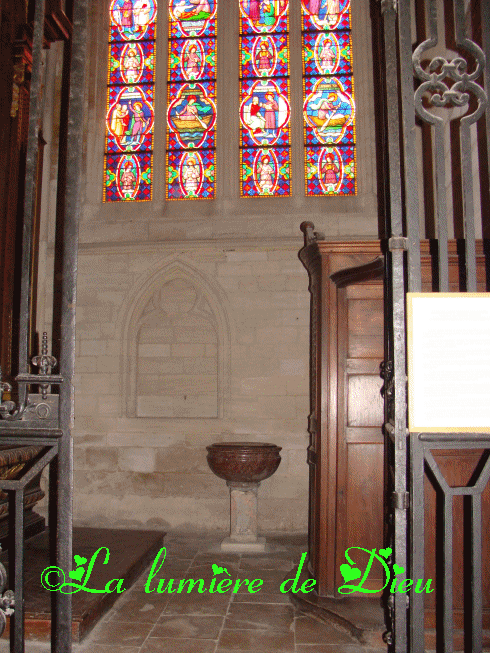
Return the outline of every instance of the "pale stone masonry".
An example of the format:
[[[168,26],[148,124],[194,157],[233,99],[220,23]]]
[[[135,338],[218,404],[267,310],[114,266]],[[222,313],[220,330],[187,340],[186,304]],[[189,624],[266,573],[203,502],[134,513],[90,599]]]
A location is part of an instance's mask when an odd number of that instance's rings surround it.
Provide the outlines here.
[[[121,526],[227,528],[229,518],[229,490],[207,469],[205,446],[215,441],[249,439],[270,441],[282,447],[282,462],[274,476],[262,483],[258,519],[263,530],[305,530],[307,517],[306,419],[310,405],[308,400],[309,294],[308,279],[296,255],[298,247],[290,245],[281,251],[223,251],[223,248],[210,245],[203,258],[201,250],[151,259],[152,265],[142,272],[144,253],[128,251],[120,285],[128,289],[126,294],[116,292],[109,303],[111,279],[105,287],[106,274],[94,276],[94,272],[112,269],[111,259],[121,260],[121,255],[107,251],[97,257],[81,250],[78,306],[81,317],[77,329],[76,474],[76,512],[78,523]],[[186,309],[201,296],[201,312],[210,316],[206,324],[215,324],[216,329],[176,330],[170,334],[153,326],[136,344],[136,364],[142,367],[135,384],[129,382],[131,372],[126,352],[131,349],[123,337],[142,335],[125,329],[135,312],[128,299],[132,298],[131,288],[145,288],[145,280],[150,284],[149,295],[168,292],[169,283],[191,298],[187,306],[179,293],[172,293]],[[140,406],[131,416],[123,400],[125,389],[132,387],[138,398],[152,396],[155,410],[164,412],[166,399],[190,396],[190,412],[180,417],[178,415],[145,416]],[[211,304],[204,302],[204,295],[213,287],[215,303],[220,298],[222,315],[213,315]],[[210,404],[202,401],[202,397],[215,397],[215,415],[206,416]],[[218,416],[215,395],[208,392],[215,388],[222,399],[221,416]],[[198,285],[204,271],[207,274],[207,286]],[[164,319],[165,305],[161,305],[159,319]],[[186,274],[177,284],[178,273]],[[96,285],[92,292],[85,292],[89,287]],[[105,307],[101,314],[94,308]]]
[[[297,256],[303,240],[298,225],[309,219],[332,240],[378,237],[373,82],[369,2],[352,0],[358,178],[357,197],[308,198],[304,195],[300,2],[292,0],[290,16],[291,76],[292,198],[239,198],[238,105],[238,3],[219,2],[217,152],[217,200],[165,202],[166,29],[165,4],[159,8],[155,98],[154,185],[152,202],[102,204],[105,107],[107,75],[108,2],[91,2],[91,43],[87,53],[86,136],[80,149],[84,168],[77,299],[77,329],[74,512],[75,524],[96,526],[227,531],[229,516],[229,491],[207,468],[205,446],[216,441],[245,440],[272,442],[282,447],[282,462],[274,476],[261,484],[258,522],[264,531],[306,531],[308,519],[307,419],[309,411],[309,299],[307,275]],[[55,168],[46,164],[41,229],[41,256],[46,275],[39,283],[39,332],[51,330],[50,297],[56,211]],[[52,47],[47,56],[46,97],[59,96],[61,48]],[[46,145],[46,159],[54,157],[56,140]]]

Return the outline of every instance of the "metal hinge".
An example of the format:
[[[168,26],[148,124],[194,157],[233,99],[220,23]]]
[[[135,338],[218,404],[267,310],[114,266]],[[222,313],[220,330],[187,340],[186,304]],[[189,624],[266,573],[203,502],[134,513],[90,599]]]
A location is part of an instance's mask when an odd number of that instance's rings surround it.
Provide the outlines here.
[[[409,492],[392,492],[392,499],[393,509],[408,510],[409,504]]]
[[[397,250],[401,250],[408,251],[408,238],[404,237],[391,237],[388,241],[389,250],[392,251]]]

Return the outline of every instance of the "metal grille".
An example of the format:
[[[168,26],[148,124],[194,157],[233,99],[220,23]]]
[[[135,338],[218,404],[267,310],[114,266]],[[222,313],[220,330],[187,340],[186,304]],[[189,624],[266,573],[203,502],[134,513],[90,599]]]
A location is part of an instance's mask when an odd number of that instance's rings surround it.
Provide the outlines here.
[[[465,651],[482,652],[482,531],[481,496],[490,475],[490,436],[479,433],[449,434],[407,433],[405,292],[421,292],[421,237],[433,239],[432,292],[477,291],[476,237],[487,236],[489,223],[488,180],[490,132],[490,111],[488,101],[490,78],[484,52],[490,53],[490,7],[488,1],[381,0],[379,17],[383,26],[383,112],[386,118],[381,141],[384,154],[386,231],[388,238],[385,385],[385,425],[389,474],[388,485],[393,501],[391,520],[393,563],[410,571],[411,579],[424,579],[424,524],[427,509],[423,478],[430,480],[440,499],[442,536],[436,554],[440,561],[436,611],[439,616],[436,632],[438,650],[450,653],[454,648],[453,595],[454,497],[464,496],[465,525],[468,535],[470,563],[465,571],[469,579],[465,608]],[[389,643],[391,651],[420,653],[424,652],[424,594],[412,593],[396,593],[388,599]],[[449,487],[431,451],[484,449],[477,471],[465,487]],[[460,275],[458,288],[450,285],[448,239],[457,238]]]

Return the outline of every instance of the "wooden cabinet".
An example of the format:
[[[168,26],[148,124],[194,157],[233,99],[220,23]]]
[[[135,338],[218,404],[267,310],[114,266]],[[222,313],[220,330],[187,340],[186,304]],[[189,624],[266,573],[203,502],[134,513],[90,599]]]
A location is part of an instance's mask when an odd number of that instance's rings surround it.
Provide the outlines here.
[[[383,547],[383,453],[381,380],[378,367],[383,359],[383,263],[379,241],[353,243],[320,241],[304,248],[300,256],[310,275],[311,309],[311,410],[309,419],[310,443],[308,450],[308,461],[310,468],[309,563],[320,596],[340,597],[336,590],[343,583],[339,568],[345,561],[344,553],[348,546]]]
[[[380,364],[384,357],[383,258],[380,241],[348,242],[331,242],[317,239],[301,250],[300,257],[310,276],[311,308],[311,405],[309,420],[310,442],[308,453],[310,474],[309,533],[309,571],[317,582],[316,588],[320,597],[342,598],[336,590],[343,582],[339,566],[345,562],[345,549],[352,546],[380,549],[385,545],[386,526],[385,475],[383,423],[383,401],[381,395]],[[432,578],[436,591],[426,597],[426,627],[434,627],[438,585],[438,568],[436,551],[442,546],[435,536],[441,521],[436,492],[427,475],[425,479],[426,523],[426,578]],[[481,451],[434,451],[434,456],[450,485],[466,485],[481,456]],[[456,627],[463,627],[464,518],[462,501],[455,504],[454,581],[454,614]],[[488,529],[483,530],[483,559],[487,561],[484,580],[484,627],[490,626],[490,550]],[[432,271],[434,264],[428,242],[422,242],[422,291],[432,291]],[[459,290],[459,272],[457,244],[450,241],[450,287],[453,292]],[[485,291],[485,266],[481,241],[477,246],[479,291]],[[490,486],[483,493],[483,524],[490,521]],[[364,588],[380,588],[385,580],[376,577],[374,565]]]

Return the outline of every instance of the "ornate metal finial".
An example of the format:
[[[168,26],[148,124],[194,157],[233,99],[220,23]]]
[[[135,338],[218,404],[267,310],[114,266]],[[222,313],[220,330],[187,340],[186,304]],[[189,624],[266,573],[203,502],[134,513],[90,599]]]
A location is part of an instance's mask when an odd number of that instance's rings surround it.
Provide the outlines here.
[[[15,402],[8,400],[4,402],[3,399],[3,393],[10,393],[12,390],[12,386],[8,383],[2,381],[2,370],[0,366],[0,418],[7,418],[15,407]]]
[[[54,368],[57,364],[57,360],[54,356],[48,355],[48,345],[47,332],[43,332],[42,340],[41,355],[35,356],[32,359],[32,364],[39,368],[40,375],[47,375],[49,368]],[[42,397],[44,401],[47,397],[47,392],[50,385],[45,383],[40,385],[42,392]]]

